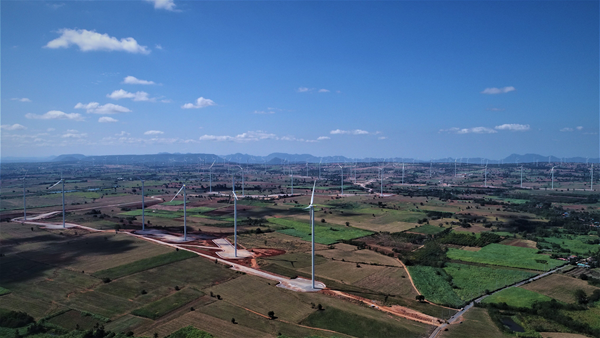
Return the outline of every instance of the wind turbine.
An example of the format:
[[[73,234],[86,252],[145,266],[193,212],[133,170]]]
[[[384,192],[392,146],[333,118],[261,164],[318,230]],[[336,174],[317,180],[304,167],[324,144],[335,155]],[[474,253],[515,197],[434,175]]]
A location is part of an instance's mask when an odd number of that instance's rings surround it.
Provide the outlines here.
[[[400,183],[404,184],[405,170],[405,165],[403,161],[402,166],[402,182]]]
[[[172,199],[170,202],[172,202],[179,194],[183,189],[184,208],[184,241],[187,241],[187,232],[186,219],[187,221],[186,212],[186,186],[184,183],[182,187]]]
[[[593,191],[593,162],[591,165],[591,189],[589,190]]]
[[[554,168],[556,167],[552,167],[551,170],[552,180],[552,184],[551,189],[553,189],[554,177]]]
[[[209,188],[210,190],[208,191],[212,193],[212,168],[214,165],[216,160],[214,161],[213,162],[209,168]]]
[[[237,257],[237,201],[238,199],[236,194],[235,193],[235,186],[234,175],[232,175],[232,191],[234,199],[234,257],[238,258]]]
[[[487,187],[487,169],[488,165],[487,162],[486,162],[484,174],[485,180],[484,187]]]
[[[430,160],[430,164],[429,175],[430,180],[432,177],[432,160]]]
[[[521,178],[520,187],[523,188],[523,166],[521,166]]]
[[[384,167],[379,167],[381,168],[378,168],[380,172],[380,197],[383,197],[383,171]]]
[[[320,158],[319,167],[318,165],[319,173],[319,181],[321,178],[321,166],[322,158]]]
[[[26,197],[25,180],[27,172],[25,174],[22,180],[23,180],[23,197],[24,215],[24,221],[26,221],[27,220],[26,215]]]
[[[339,168],[340,166],[341,172],[341,177],[340,175],[341,181],[341,196],[343,196],[343,168],[342,166],[338,164]]]
[[[311,225],[311,259],[312,267],[311,265],[312,277],[311,276],[312,284],[312,289],[315,289],[315,263],[314,265],[315,259],[314,261],[315,253],[315,242],[314,219],[314,204],[313,206],[314,199],[314,195],[316,184],[316,179],[313,186],[313,187],[310,204],[307,208],[304,209],[310,209]]]
[[[144,189],[144,180],[140,178],[139,178],[142,184],[142,231],[145,231],[145,210]]]
[[[291,195],[293,195],[293,171],[291,167],[291,163],[289,169],[290,172],[291,178]]]
[[[47,189],[50,189],[59,184],[60,183],[62,183],[62,204],[63,224],[63,228],[65,228],[65,201],[64,192],[65,194],[64,185],[64,180],[61,173],[61,178],[60,180],[50,187]]]

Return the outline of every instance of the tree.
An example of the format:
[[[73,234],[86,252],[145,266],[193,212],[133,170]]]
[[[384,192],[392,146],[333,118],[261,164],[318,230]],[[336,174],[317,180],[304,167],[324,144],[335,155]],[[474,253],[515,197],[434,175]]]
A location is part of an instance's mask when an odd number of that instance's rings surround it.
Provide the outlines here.
[[[588,298],[586,293],[585,291],[581,289],[577,289],[574,293],[575,298],[579,304],[585,304],[588,302]]]
[[[425,298],[425,296],[423,295],[418,295],[414,298],[420,302],[424,302]]]
[[[270,318],[271,319],[275,319],[275,316],[274,311],[270,311],[269,310],[268,315]]]
[[[347,227],[350,226],[350,222],[346,221],[348,222],[345,222],[345,223]]]

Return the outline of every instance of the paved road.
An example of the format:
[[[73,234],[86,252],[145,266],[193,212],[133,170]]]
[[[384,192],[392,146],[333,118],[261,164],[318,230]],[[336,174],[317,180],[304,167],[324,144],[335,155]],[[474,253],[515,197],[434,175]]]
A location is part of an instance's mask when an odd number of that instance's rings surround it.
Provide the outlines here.
[[[451,324],[455,322],[471,308],[473,307],[475,303],[479,303],[485,298],[501,291],[508,288],[513,287],[518,287],[530,282],[534,281],[547,276],[560,270],[565,267],[563,266],[524,280],[520,282],[514,284],[508,285],[489,294],[484,295],[474,300],[454,315],[448,319],[448,323],[442,325],[438,327],[434,330],[430,336],[430,338],[435,338],[441,332]]]

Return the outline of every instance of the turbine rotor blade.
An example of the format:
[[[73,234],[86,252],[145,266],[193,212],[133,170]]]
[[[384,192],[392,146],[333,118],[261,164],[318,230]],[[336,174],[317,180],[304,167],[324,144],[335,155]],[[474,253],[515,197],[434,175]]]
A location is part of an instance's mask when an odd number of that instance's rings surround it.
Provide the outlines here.
[[[236,200],[238,200],[238,198],[235,192],[236,191],[232,191],[233,194]]]
[[[170,202],[171,202],[178,196],[185,186],[184,184],[172,199]]]
[[[53,185],[48,188],[49,189],[50,189],[59,184],[62,180],[63,179],[60,180]]]
[[[312,192],[310,205],[312,206],[313,204],[314,198],[314,194],[316,185],[316,181],[315,179]]]

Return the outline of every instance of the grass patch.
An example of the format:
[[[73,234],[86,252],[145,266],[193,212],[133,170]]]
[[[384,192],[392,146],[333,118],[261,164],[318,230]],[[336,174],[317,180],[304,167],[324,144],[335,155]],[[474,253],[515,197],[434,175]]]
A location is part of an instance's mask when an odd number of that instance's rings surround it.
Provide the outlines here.
[[[387,322],[365,317],[333,307],[329,307],[321,311],[316,311],[303,320],[301,324],[309,326],[327,329],[351,335],[357,337],[420,337],[423,332],[412,332],[401,326],[392,324],[394,322]]]
[[[529,269],[540,270],[542,271],[563,265],[562,261],[551,259],[547,256],[539,254],[537,249],[508,246],[494,243],[490,244],[475,252],[451,248],[448,249],[447,255],[450,259],[494,265]],[[543,264],[537,261],[546,261],[548,264]]]
[[[326,226],[315,224],[315,242],[328,245],[335,243],[341,240],[349,240],[370,235],[372,232],[351,227],[347,227],[335,225],[324,225]],[[306,223],[292,220],[276,218],[270,218],[269,222],[280,226],[281,227],[278,232],[301,238],[302,240],[309,241],[311,240],[311,227],[309,223]]]
[[[146,270],[171,263],[198,256],[197,255],[188,251],[180,250],[182,251],[176,251],[140,260],[97,272],[92,275],[99,278],[106,278],[115,279]]]
[[[184,201],[169,201],[171,202],[167,202],[161,203],[161,205],[172,206],[183,205],[184,203]]]
[[[583,255],[592,253],[597,252],[600,248],[599,244],[587,244],[588,241],[597,239],[597,236],[578,236],[566,235],[563,237],[544,237],[543,240],[538,242],[540,247],[552,249],[552,244],[560,245],[561,248],[569,250],[573,254]]]
[[[192,326],[189,326],[182,328],[174,332],[165,338],[213,338],[214,336],[204,331],[197,329]]]
[[[150,318],[154,320],[202,296],[202,292],[187,288],[171,295],[142,307],[131,312],[133,314],[142,317]]]
[[[446,228],[427,224],[424,225],[420,226],[408,230],[406,231],[412,232],[419,233],[427,235],[434,235],[443,231],[447,229]]]
[[[481,302],[486,303],[500,303],[504,302],[510,306],[517,307],[531,307],[532,304],[537,301],[550,301],[551,298],[535,292],[518,287],[510,287],[512,288],[505,289],[486,298]]]
[[[409,271],[417,288],[425,297],[428,301],[438,304],[450,306],[455,308],[459,308],[465,303],[454,290],[450,284],[451,278],[443,269],[426,266],[408,266]]]
[[[5,288],[1,287],[0,288],[0,296],[3,295],[10,293],[11,291]]]
[[[453,263],[449,263],[443,270],[452,277],[452,284],[457,295],[464,301],[468,301],[484,294],[525,279],[534,276],[534,273],[518,270],[495,268]]]

